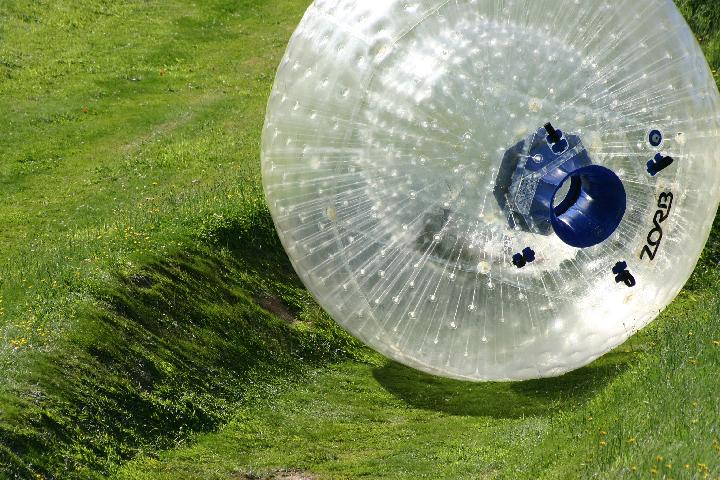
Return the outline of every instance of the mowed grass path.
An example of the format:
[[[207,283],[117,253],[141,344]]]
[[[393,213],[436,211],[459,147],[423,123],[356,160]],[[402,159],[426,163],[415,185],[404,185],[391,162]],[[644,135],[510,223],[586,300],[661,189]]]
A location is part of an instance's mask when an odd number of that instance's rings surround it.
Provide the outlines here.
[[[216,0],[200,2],[31,2],[10,0],[0,4],[0,185],[3,201],[0,207],[0,328],[0,477],[36,478],[228,478],[279,477],[288,469],[323,478],[720,478],[720,317],[718,307],[720,245],[717,227],[689,286],[659,320],[628,343],[588,367],[556,379],[500,384],[472,384],[429,377],[370,354],[338,331],[299,284],[277,242],[264,204],[259,175],[259,142],[265,107],[277,63],[309,0]],[[679,1],[715,68],[720,65],[719,10],[712,0]]]

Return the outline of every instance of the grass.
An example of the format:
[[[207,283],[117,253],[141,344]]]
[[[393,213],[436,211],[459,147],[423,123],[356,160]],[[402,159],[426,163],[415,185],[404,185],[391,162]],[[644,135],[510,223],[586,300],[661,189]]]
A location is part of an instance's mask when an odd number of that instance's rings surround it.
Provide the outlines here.
[[[382,359],[348,337],[322,312],[296,278],[277,240],[261,192],[258,160],[260,130],[275,68],[308,0],[215,0],[199,2],[7,1],[0,3],[0,112],[4,121],[0,137],[0,250],[0,478],[261,478],[281,469],[297,469],[322,478],[650,478],[718,478],[720,474],[720,314],[716,292],[719,287],[720,229],[717,225],[693,277],[676,302],[652,325],[617,350],[585,368],[559,378],[518,383],[470,384],[427,376]],[[711,0],[680,0],[679,5],[697,34],[714,70],[720,65],[720,11]]]
[[[308,383],[273,399],[246,404],[231,423],[219,433],[199,437],[192,446],[153,458],[140,459],[123,469],[119,479],[230,478],[239,472],[262,475],[287,467],[329,478],[484,478],[498,474],[518,474],[515,456],[521,451],[532,451],[549,428],[551,415],[558,409],[574,407],[598,389],[616,365],[612,362],[548,382],[476,385],[430,377],[394,363],[372,366],[347,363],[322,370]]]
[[[263,199],[256,159],[264,105],[272,83],[272,72],[305,5],[265,3],[261,12],[247,2],[100,3],[87,1],[70,4],[3,2],[1,11],[0,109],[6,122],[1,145],[2,225],[1,303],[0,465],[9,477],[83,478],[102,477],[120,462],[138,454],[171,446],[193,431],[213,429],[232,418],[233,405],[252,389],[293,382],[311,365],[366,354],[338,330],[301,287],[279,245]],[[301,320],[293,325],[267,310],[291,314]]]
[[[428,376],[391,362],[375,364],[345,363],[318,371],[310,382],[270,399],[256,399],[243,405],[231,423],[217,433],[198,436],[192,445],[155,456],[145,456],[125,466],[117,477],[125,480],[156,479],[226,479],[238,474],[264,476],[285,468],[311,473],[319,478],[504,478],[717,478],[720,466],[720,410],[717,387],[713,385],[720,363],[720,340],[711,341],[720,329],[720,304],[714,296],[685,294],[651,327],[614,352],[584,368],[558,378],[514,383],[472,384]]]

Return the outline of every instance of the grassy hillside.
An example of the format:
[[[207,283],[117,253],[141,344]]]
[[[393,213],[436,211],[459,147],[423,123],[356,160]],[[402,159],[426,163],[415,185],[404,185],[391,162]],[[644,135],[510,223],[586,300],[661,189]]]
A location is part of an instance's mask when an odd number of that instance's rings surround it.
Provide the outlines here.
[[[0,8],[0,110],[5,121],[0,139],[0,183],[2,190],[0,288],[0,372],[0,470],[12,477],[78,478],[101,477],[116,464],[140,453],[174,445],[193,431],[210,430],[231,419],[235,404],[253,390],[272,391],[300,377],[308,367],[341,358],[366,355],[334,325],[299,284],[278,242],[262,196],[257,159],[262,114],[275,67],[305,3],[266,4],[264,13],[253,10],[254,2],[203,2],[199,3],[89,2],[2,2]]]
[[[263,200],[258,163],[260,130],[275,68],[308,0],[215,0],[199,2],[7,1],[0,2],[0,175],[0,250],[0,477],[15,478],[207,478],[319,477],[452,478],[574,478],[595,475],[599,478],[715,478],[720,476],[720,314],[716,292],[719,288],[720,228],[716,228],[693,278],[678,300],[648,329],[591,366],[556,379],[516,383],[475,385],[430,377],[378,358],[341,332],[301,286],[283,254]],[[711,0],[679,1],[715,70],[720,64],[720,11]]]

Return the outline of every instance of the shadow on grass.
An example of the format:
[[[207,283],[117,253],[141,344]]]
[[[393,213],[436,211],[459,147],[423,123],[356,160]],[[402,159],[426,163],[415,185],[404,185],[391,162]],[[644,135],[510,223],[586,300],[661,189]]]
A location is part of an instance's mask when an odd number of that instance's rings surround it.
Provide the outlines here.
[[[487,416],[497,418],[515,418],[546,415],[565,409],[574,407],[585,402],[633,364],[637,354],[615,351],[585,367],[558,377],[517,382],[499,382],[475,383],[436,377],[410,368],[395,362],[391,362],[373,371],[375,378],[385,389],[414,407],[441,412],[452,415],[473,416]]]
[[[104,478],[119,463],[140,453],[169,448],[191,433],[215,429],[234,415],[236,404],[250,394],[266,395],[264,388],[281,388],[300,379],[309,366],[353,359],[361,347],[323,314],[300,284],[277,240],[267,210],[259,210],[254,217],[243,218],[207,232],[207,242],[150,259],[131,271],[117,270],[100,283],[92,284],[92,301],[78,302],[75,308],[76,325],[67,332],[54,351],[36,353],[28,379],[32,391],[17,393],[22,402],[16,418],[6,421],[7,408],[0,409],[0,479],[5,465],[10,465],[11,478]],[[0,406],[9,407],[0,386]],[[276,316],[281,309],[286,318]]]

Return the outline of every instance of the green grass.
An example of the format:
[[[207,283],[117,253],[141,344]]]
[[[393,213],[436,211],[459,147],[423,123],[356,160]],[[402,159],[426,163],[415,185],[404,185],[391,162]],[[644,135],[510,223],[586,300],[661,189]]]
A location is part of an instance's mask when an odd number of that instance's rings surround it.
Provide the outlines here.
[[[246,404],[231,423],[219,433],[200,437],[193,446],[154,458],[142,458],[124,469],[119,479],[230,478],[239,472],[261,475],[289,467],[329,478],[483,478],[501,473],[510,478],[519,471],[517,453],[535,448],[550,426],[550,418],[557,409],[575,407],[615,375],[606,375],[617,366],[613,361],[606,365],[596,366],[556,380],[508,384],[476,385],[426,376],[394,363],[371,366],[348,363],[321,371],[308,383],[273,399]]]
[[[136,460],[120,471],[119,479],[224,479],[240,473],[262,477],[287,468],[311,473],[320,478],[437,478],[460,479],[491,478],[652,478],[703,478],[720,475],[720,406],[716,381],[720,368],[720,346],[709,339],[720,336],[720,302],[711,295],[694,296],[686,293],[651,327],[620,348],[587,367],[558,378],[514,383],[472,384],[428,376],[388,361],[375,365],[348,363],[319,371],[310,382],[270,399],[256,399],[243,405],[231,423],[218,433],[199,436],[192,446]]]
[[[319,308],[295,276],[277,240],[261,193],[258,158],[261,126],[275,68],[309,0],[215,0],[199,2],[9,1],[0,2],[0,189],[0,250],[0,478],[234,478],[270,476],[279,469],[300,469],[322,478],[720,478],[720,312],[716,292],[720,286],[720,225],[716,227],[693,277],[677,301],[650,327],[588,367],[559,378],[516,383],[470,384],[427,376],[382,359],[345,335]],[[720,66],[720,10],[712,0],[678,1],[700,40],[714,70]]]
[[[257,158],[264,109],[274,70],[306,3],[288,3],[220,2],[106,3],[3,2],[0,8],[0,111],[6,123],[0,141],[0,183],[3,195],[0,275],[2,342],[0,346],[0,469],[10,476],[60,478],[101,477],[122,461],[143,452],[171,446],[193,431],[213,429],[230,419],[236,403],[252,390],[295,381],[310,365],[366,355],[328,319],[298,282],[277,240],[262,195]],[[268,308],[300,319],[294,325],[268,312]]]

